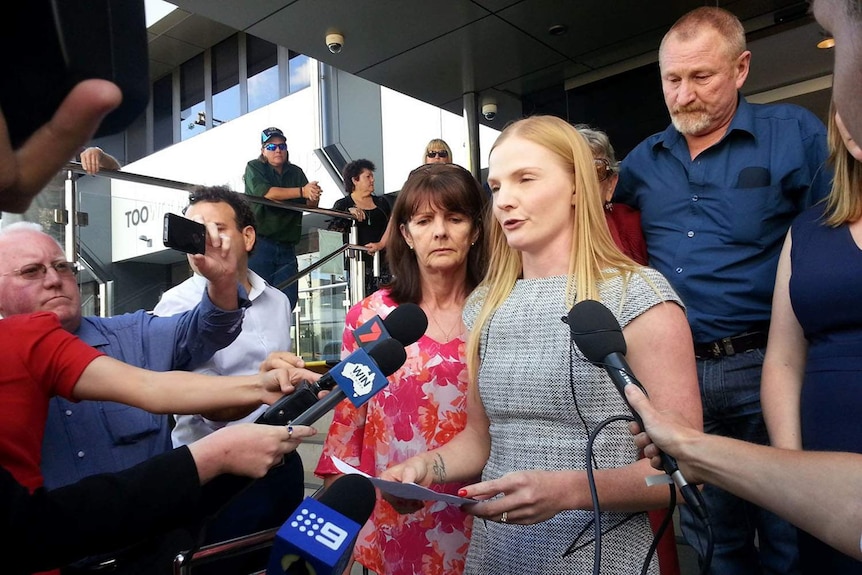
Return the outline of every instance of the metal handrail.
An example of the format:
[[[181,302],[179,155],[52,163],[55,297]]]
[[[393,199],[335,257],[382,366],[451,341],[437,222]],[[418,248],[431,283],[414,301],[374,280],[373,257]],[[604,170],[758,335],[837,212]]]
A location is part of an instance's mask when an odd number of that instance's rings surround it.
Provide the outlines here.
[[[278,289],[282,289],[295,282],[301,278],[317,269],[341,254],[348,250],[355,250],[358,252],[365,251],[366,253],[370,249],[362,245],[350,244],[343,244],[343,245],[334,251],[326,255],[321,257],[315,262],[304,268],[277,286]]]
[[[114,179],[187,191],[191,191],[199,185],[118,170],[102,168],[96,175]],[[316,207],[301,206],[244,194],[245,199],[252,203],[301,212],[306,212],[352,220],[358,220],[352,213]],[[65,165],[64,169],[83,175],[87,174],[80,162],[70,161]]]
[[[181,553],[176,556],[173,563],[173,575],[190,575],[192,568],[219,560],[270,547],[279,528],[273,528],[267,530],[226,541],[204,546],[197,550]]]
[[[114,179],[180,190],[189,192],[196,188],[195,184],[118,170],[104,168],[94,175]],[[310,207],[297,205],[244,194],[244,198],[249,202],[297,212],[306,212],[338,218],[346,219],[356,222],[357,218],[352,213],[344,211]],[[345,244],[339,249],[323,257],[317,262],[303,269],[275,287],[280,290],[296,282],[338,255],[349,249],[359,251],[369,251],[366,247],[358,245],[354,244]],[[80,162],[70,161],[64,166],[64,170],[81,175],[87,174]],[[364,273],[356,275],[363,275],[361,280],[364,284]]]

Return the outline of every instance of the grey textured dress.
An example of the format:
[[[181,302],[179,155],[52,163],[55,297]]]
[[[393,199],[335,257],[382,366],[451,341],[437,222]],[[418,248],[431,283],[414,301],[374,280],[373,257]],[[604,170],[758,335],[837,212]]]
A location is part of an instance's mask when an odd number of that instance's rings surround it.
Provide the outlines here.
[[[481,479],[492,480],[512,471],[533,469],[552,470],[585,469],[587,440],[590,432],[607,417],[630,413],[605,372],[586,361],[571,341],[569,327],[560,319],[570,311],[565,303],[566,276],[517,281],[510,295],[485,326],[480,341],[479,391],[490,422],[491,448]],[[592,511],[567,510],[540,524],[518,525],[476,520],[467,559],[466,574],[590,574],[594,563]],[[646,513],[607,513],[602,513],[602,549],[601,574],[639,574],[653,536]],[[663,276],[651,269],[643,268],[644,277],[633,273],[624,292],[622,278],[609,280],[600,287],[601,301],[612,310],[623,327],[650,308],[666,300],[682,303]],[[636,449],[624,421],[607,426],[594,443],[593,468],[605,469],[627,465],[637,460]],[[464,311],[465,324],[472,329],[486,292],[479,289],[469,298]],[[577,537],[581,549],[564,558],[563,553]],[[658,573],[657,559],[653,558],[650,573]]]

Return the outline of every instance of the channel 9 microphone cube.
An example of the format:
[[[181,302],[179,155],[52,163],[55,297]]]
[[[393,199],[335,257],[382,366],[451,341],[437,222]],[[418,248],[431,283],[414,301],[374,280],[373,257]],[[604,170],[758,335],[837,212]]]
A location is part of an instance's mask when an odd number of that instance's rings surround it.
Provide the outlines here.
[[[388,384],[386,377],[374,361],[364,349],[360,348],[354,352],[342,362],[343,367],[331,369],[329,373],[336,382],[347,398],[357,407],[361,406],[380,390]]]
[[[314,573],[318,575],[341,574],[350,558],[353,545],[361,527],[358,523],[312,498],[307,498],[277,532],[266,575],[283,575],[287,573]]]

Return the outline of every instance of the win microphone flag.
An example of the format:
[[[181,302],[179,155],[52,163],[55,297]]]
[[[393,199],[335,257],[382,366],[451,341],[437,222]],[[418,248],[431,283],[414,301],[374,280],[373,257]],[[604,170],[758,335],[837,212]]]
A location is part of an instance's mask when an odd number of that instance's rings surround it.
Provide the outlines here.
[[[360,348],[354,352],[336,368],[331,369],[329,373],[347,398],[357,407],[362,405],[375,394],[388,384],[386,376],[364,349]]]

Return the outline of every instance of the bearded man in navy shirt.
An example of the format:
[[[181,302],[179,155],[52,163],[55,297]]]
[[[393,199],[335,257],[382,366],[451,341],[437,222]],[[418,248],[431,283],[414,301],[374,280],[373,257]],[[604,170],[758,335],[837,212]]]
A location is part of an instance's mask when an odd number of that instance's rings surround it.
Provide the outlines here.
[[[646,139],[624,159],[615,198],[640,210],[651,266],[664,274],[685,302],[693,335],[703,406],[705,431],[763,444],[769,443],[759,400],[760,378],[778,258],[787,231],[795,216],[828,193],[831,175],[823,169],[827,154],[825,126],[811,112],[794,105],[750,105],[739,92],[748,75],[751,53],[746,50],[744,28],[733,14],[717,7],[701,7],[681,17],[663,38],[659,53],[662,87],[672,123],[667,129]],[[703,489],[715,537],[711,574],[798,573],[795,528],[776,516],[709,484]],[[685,505],[680,509],[682,533],[703,558],[708,538],[703,526]]]

